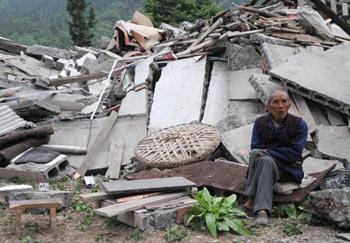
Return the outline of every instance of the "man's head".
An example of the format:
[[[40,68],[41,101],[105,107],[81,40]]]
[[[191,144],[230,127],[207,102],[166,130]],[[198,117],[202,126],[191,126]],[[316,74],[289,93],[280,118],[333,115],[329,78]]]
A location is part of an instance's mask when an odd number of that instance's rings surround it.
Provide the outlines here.
[[[272,119],[278,122],[283,121],[286,117],[289,109],[291,105],[289,98],[288,93],[282,90],[277,90],[273,92],[272,92],[268,100],[267,109],[271,114],[272,115]]]

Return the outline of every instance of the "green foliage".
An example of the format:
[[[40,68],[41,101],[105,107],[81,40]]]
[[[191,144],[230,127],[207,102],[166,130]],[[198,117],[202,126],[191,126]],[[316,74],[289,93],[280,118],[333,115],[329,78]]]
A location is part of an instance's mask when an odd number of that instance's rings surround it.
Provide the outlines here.
[[[86,8],[89,7],[90,3],[88,3],[84,0],[67,0],[67,10],[71,18],[71,19],[68,23],[69,33],[74,44],[80,46],[90,46],[92,42],[91,42],[94,35],[92,32],[93,27],[96,25],[96,16],[95,11],[90,5],[88,18],[85,16]]]
[[[243,235],[251,235],[251,230],[245,226],[244,222],[239,218],[244,217],[247,215],[238,208],[237,200],[237,196],[233,194],[229,197],[219,197],[211,196],[208,190],[205,188],[194,195],[196,202],[192,208],[186,212],[185,217],[185,225],[194,225],[194,227],[199,227],[205,225],[208,229],[212,236],[217,237],[217,231],[228,231],[232,230],[237,233]]]
[[[144,11],[152,20],[157,26],[162,22],[170,24],[177,24],[183,21],[187,21],[192,22],[198,19],[207,19],[211,17],[216,15],[221,9],[215,0],[143,0],[142,5]]]
[[[164,236],[164,238],[167,242],[171,242],[180,241],[187,237],[187,232],[178,226],[176,226],[166,230],[166,232]]]
[[[302,232],[299,227],[297,222],[291,222],[293,223],[288,223],[284,225],[283,232],[284,233],[289,236],[295,235],[302,234]]]
[[[134,240],[132,241],[137,242],[141,240],[142,238],[142,231],[139,229],[134,229],[131,235],[127,237],[127,240]]]
[[[312,218],[312,214],[308,212],[305,212],[301,206],[297,207],[295,204],[291,203],[287,204],[283,204],[276,206],[275,206],[273,211],[276,216],[279,217],[287,217],[293,220],[298,221],[310,222]]]

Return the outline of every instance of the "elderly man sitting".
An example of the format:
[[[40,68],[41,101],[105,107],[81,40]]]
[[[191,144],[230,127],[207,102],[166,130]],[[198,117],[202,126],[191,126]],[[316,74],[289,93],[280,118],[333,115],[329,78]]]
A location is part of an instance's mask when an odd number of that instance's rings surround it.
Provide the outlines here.
[[[251,151],[249,161],[249,165],[246,188],[245,192],[248,197],[248,201],[243,205],[247,209],[252,210],[257,217],[256,222],[259,224],[267,224],[269,215],[271,214],[273,198],[273,187],[276,182],[295,182],[300,183],[304,175],[300,162],[302,152],[306,143],[308,131],[305,121],[301,118],[288,113],[291,104],[287,92],[281,90],[277,90],[272,93],[269,98],[267,108],[268,114],[258,118],[255,122],[252,135],[251,146]]]

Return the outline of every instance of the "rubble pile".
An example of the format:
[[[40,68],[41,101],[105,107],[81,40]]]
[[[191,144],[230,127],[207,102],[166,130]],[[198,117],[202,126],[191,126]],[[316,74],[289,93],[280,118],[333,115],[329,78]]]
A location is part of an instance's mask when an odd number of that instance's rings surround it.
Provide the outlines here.
[[[309,136],[303,159],[309,157],[307,168],[319,167],[320,161],[327,160],[335,163],[316,171],[309,169],[309,176],[316,176],[304,187],[316,188],[328,171],[334,168],[350,168],[349,126],[350,104],[348,92],[350,88],[350,36],[338,26],[323,19],[319,13],[310,7],[296,8],[285,6],[283,1],[267,1],[268,5],[239,6],[233,9],[226,10],[209,20],[199,20],[194,23],[185,22],[176,27],[164,23],[157,29],[147,17],[136,11],[131,21],[116,21],[114,37],[108,42],[105,37],[99,48],[78,47],[68,50],[35,45],[27,46],[0,37],[0,111],[4,116],[11,113],[8,120],[0,123],[0,142],[16,133],[23,133],[18,140],[10,140],[17,145],[32,138],[28,132],[48,125],[53,131],[47,134],[36,136],[47,140],[22,146],[9,156],[3,156],[3,147],[0,147],[1,162],[0,177],[23,176],[27,180],[48,180],[74,174],[75,179],[88,173],[101,173],[118,180],[121,170],[134,166],[142,166],[142,159],[135,157],[135,151],[141,140],[157,131],[182,124],[201,123],[213,126],[220,132],[221,146],[201,161],[212,160],[221,156],[233,162],[219,160],[213,163],[240,163],[234,165],[246,167],[250,148],[252,125],[256,118],[264,113],[269,94],[276,89],[283,88],[289,91],[292,105],[290,110],[292,114],[303,117],[309,128]],[[96,213],[110,217],[118,215],[120,221],[142,228],[163,227],[155,223],[161,216],[142,207],[151,203],[158,203],[157,208],[167,208],[166,204],[159,205],[168,200],[175,200],[170,208],[193,204],[184,192],[166,195],[141,195],[135,199],[126,198],[130,206],[120,209],[107,191],[81,197],[88,202],[97,202],[103,200],[102,208],[96,209]],[[172,163],[168,158],[178,159],[175,151],[190,155],[194,153],[209,154],[198,143],[206,143],[205,139],[186,138],[172,129],[160,145],[154,140],[143,147],[143,153],[150,157],[154,154],[158,155],[163,168]],[[39,156],[30,156],[30,149],[47,143]],[[337,218],[340,226],[348,225],[349,217],[343,219]],[[179,170],[176,175],[189,179],[185,170]],[[224,190],[240,192],[237,187],[230,185]],[[181,211],[172,210],[169,217],[174,221],[174,215]],[[46,156],[45,163],[32,158]],[[348,192],[345,187],[336,192],[340,195]],[[293,201],[293,192],[285,201]],[[130,201],[139,200],[135,208]],[[244,173],[239,173],[237,179],[244,178]],[[297,199],[302,200],[308,193],[304,193]],[[52,152],[65,155],[53,157]]]

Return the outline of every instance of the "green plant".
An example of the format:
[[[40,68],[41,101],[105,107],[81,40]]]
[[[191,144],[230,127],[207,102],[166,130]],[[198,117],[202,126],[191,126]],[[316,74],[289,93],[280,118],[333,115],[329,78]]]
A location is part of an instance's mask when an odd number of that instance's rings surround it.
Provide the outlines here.
[[[92,223],[92,216],[87,216],[89,217],[85,217],[80,220],[77,226],[78,229],[82,231],[87,231]]]
[[[302,232],[299,227],[297,222],[290,222],[292,223],[288,223],[284,225],[283,232],[284,233],[289,236],[295,235],[302,234]]]
[[[164,236],[164,238],[167,242],[171,242],[180,241],[184,239],[187,235],[186,231],[181,228],[177,226],[171,228],[166,230],[166,232]]]
[[[251,235],[251,230],[245,226],[244,222],[239,218],[244,217],[247,215],[238,208],[237,200],[237,196],[233,194],[229,197],[219,197],[211,196],[208,190],[205,188],[194,195],[196,202],[192,208],[186,212],[185,217],[185,225],[193,225],[196,227],[203,225],[206,226],[213,237],[217,237],[217,231],[228,231],[232,230],[237,233],[243,235]]]
[[[136,242],[141,240],[142,238],[142,231],[138,229],[135,229],[130,236],[127,237],[127,240],[132,240]]]
[[[312,214],[303,210],[305,209],[301,206],[296,206],[295,204],[291,203],[288,204],[282,204],[275,207],[274,208],[274,214],[278,217],[287,217],[293,220],[298,221],[311,222],[312,216]]]

